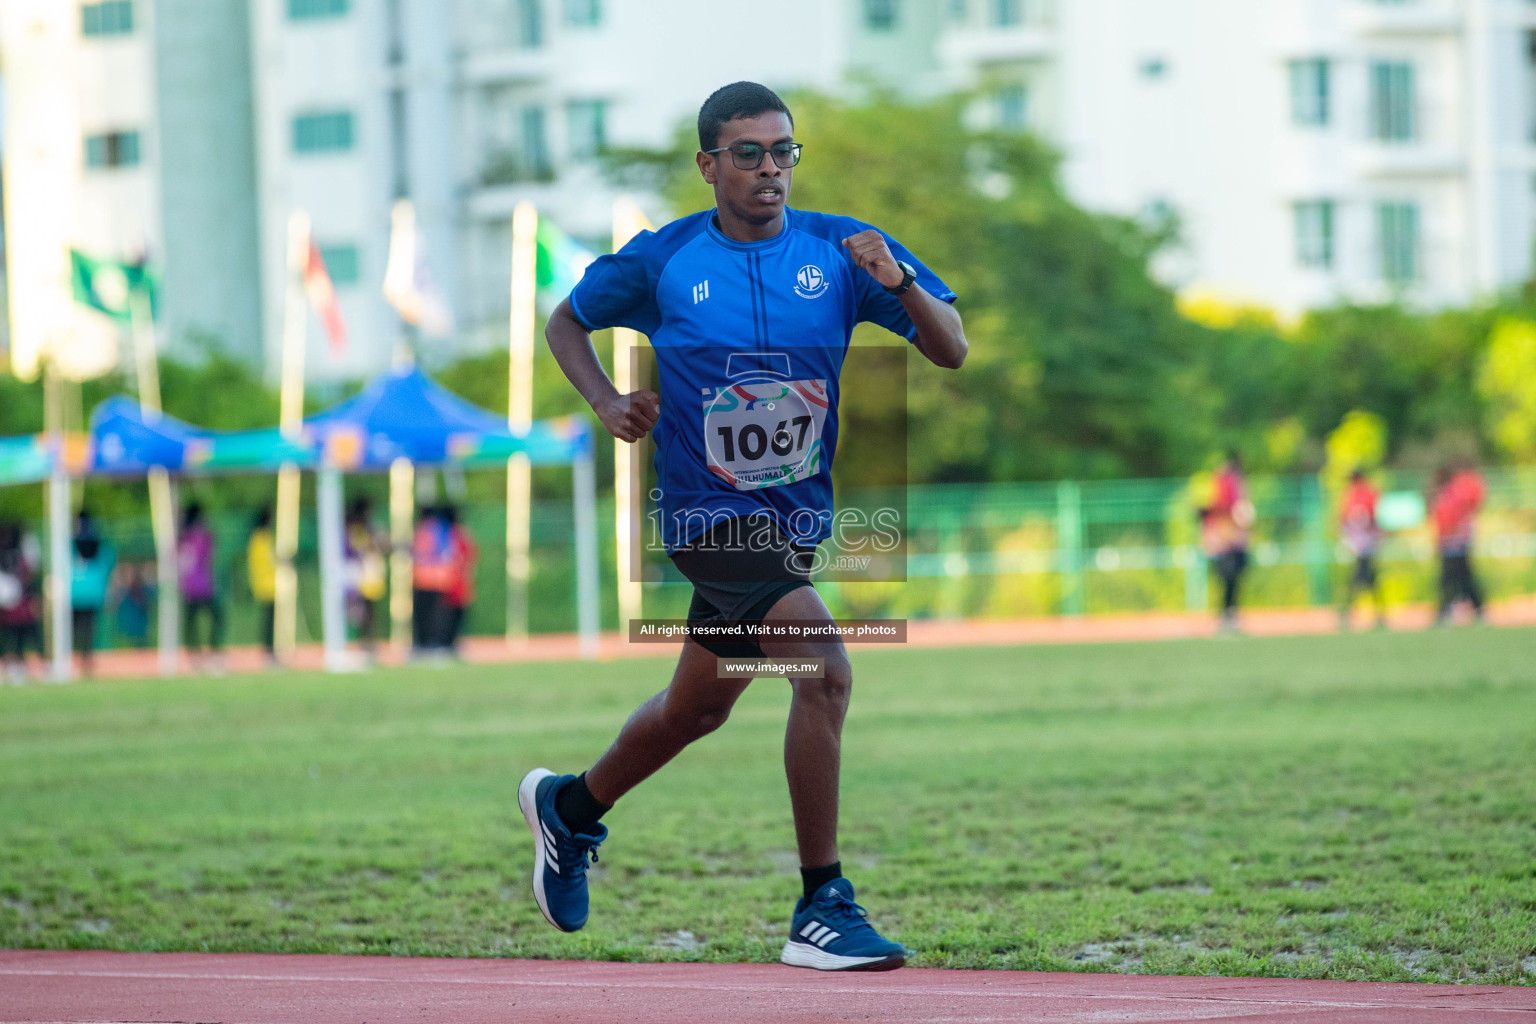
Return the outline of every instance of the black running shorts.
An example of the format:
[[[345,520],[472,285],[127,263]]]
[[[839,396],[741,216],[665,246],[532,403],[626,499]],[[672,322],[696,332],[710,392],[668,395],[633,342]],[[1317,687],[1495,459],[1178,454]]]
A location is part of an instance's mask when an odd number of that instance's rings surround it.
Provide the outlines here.
[[[812,586],[809,573],[815,547],[793,544],[769,516],[752,516],[727,519],[670,555],[674,565],[695,587],[688,614],[688,623],[715,622],[760,622],[777,601],[786,594],[801,587]],[[694,638],[697,643],[718,656],[732,658],[762,658],[763,652],[758,642]]]

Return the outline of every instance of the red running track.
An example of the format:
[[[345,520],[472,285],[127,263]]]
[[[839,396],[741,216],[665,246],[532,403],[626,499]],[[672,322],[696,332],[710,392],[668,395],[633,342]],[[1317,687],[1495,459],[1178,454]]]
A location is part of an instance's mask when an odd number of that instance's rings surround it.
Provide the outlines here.
[[[1461,1024],[1536,1024],[1536,988],[909,969],[883,974],[825,974],[774,965],[649,964],[370,957],[0,951],[0,1022],[119,1024],[126,1022],[202,1022],[228,1024],[501,1024],[508,1022],[664,1024],[735,1021],[771,1024],[836,1021],[1056,1024],[1060,1022],[1135,1022],[1240,1021],[1246,1024]]]

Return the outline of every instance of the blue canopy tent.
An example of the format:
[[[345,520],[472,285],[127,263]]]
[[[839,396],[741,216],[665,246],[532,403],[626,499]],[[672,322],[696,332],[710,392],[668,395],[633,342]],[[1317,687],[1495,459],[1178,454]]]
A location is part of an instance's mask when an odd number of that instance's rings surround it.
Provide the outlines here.
[[[378,377],[358,395],[305,421],[301,438],[287,438],[277,429],[216,432],[166,416],[146,415],[137,401],[119,395],[102,403],[92,412],[89,444],[76,459],[59,460],[33,437],[0,441],[0,472],[26,470],[32,480],[69,473],[80,475],[137,476],[158,469],[182,476],[273,471],[286,464],[317,471],[320,527],[323,630],[328,666],[345,668],[342,472],[385,472],[402,459],[419,466],[459,465],[470,468],[503,465],[514,454],[525,454],[534,465],[572,465],[575,515],[579,629],[584,654],[596,654],[598,596],[591,427],[575,416],[536,423],[524,434],[510,430],[505,420],[450,393],[413,366]],[[162,637],[174,637],[174,628],[161,630]]]
[[[236,431],[217,431],[193,426],[170,416],[147,417],[137,401],[120,395],[103,401],[93,412],[90,425],[91,445],[89,473],[101,475],[142,475],[154,467],[182,475],[270,471],[285,463],[295,463],[310,469],[319,463],[320,451],[313,442],[288,440],[276,428]]]
[[[76,475],[139,476],[160,472],[183,476],[269,472],[288,462],[311,468],[318,464],[320,452],[311,442],[288,440],[276,429],[220,431],[198,427],[169,416],[145,411],[137,400],[118,395],[99,404],[92,413],[88,445],[81,458],[69,461],[68,471]],[[178,635],[176,587],[161,586],[159,634],[162,672],[173,673],[177,661]],[[155,523],[157,561],[163,577],[174,573],[175,523],[170,515]]]
[[[25,435],[0,438],[0,485],[34,483],[47,479],[53,471],[55,459],[46,435]]]
[[[382,470],[402,457],[418,465],[460,464],[467,466],[486,466],[503,462],[512,454],[524,453],[533,465],[567,465],[583,455],[592,455],[591,431],[585,421],[572,417],[534,423],[526,434],[513,433],[505,419],[468,402],[439,385],[414,365],[378,377],[358,395],[305,420],[305,431],[343,461],[344,444],[334,443],[349,435],[362,443],[350,468]]]
[[[568,465],[572,466],[578,627],[583,655],[596,656],[598,637],[598,586],[592,432],[586,421],[573,417],[535,423],[525,432],[514,432],[506,421],[449,392],[413,365],[382,374],[352,398],[305,420],[304,434],[322,452],[318,484],[321,530],[322,579],[328,581],[323,605],[325,622],[337,621],[337,631],[327,628],[327,656],[342,657],[340,566],[341,562],[341,471],[384,471],[403,459],[415,466],[461,465],[467,468],[501,466],[514,455],[526,455],[532,465]],[[324,571],[328,562],[336,571]]]

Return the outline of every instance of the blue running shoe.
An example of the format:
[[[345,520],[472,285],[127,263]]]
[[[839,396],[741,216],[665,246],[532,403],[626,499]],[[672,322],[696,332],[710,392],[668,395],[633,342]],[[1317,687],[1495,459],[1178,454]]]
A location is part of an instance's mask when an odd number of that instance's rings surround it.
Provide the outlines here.
[[[781,963],[827,971],[883,971],[896,969],[905,965],[907,950],[900,944],[884,939],[867,920],[866,910],[854,901],[854,889],[846,879],[838,878],[823,885],[809,902],[799,901],[791,923],[790,936],[781,955]]]
[[[557,791],[576,777],[571,775],[557,776],[545,768],[535,768],[524,777],[519,788],[519,806],[534,837],[536,854],[533,876],[533,890],[539,908],[550,923],[564,932],[578,931],[587,923],[589,907],[586,873],[589,855],[593,864],[598,860],[596,848],[607,837],[607,827],[598,823],[594,834],[572,835],[556,813],[554,798]]]

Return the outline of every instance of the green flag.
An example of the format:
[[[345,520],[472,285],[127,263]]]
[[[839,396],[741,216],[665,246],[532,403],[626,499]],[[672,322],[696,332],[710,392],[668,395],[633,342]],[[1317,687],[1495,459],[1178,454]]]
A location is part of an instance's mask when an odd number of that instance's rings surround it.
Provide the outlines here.
[[[551,307],[569,295],[589,264],[596,258],[595,254],[573,239],[550,220],[540,216],[537,228],[537,285],[541,300]]]
[[[145,291],[149,297],[152,310],[158,305],[157,282],[145,265],[95,259],[71,248],[72,288],[75,301],[92,308],[112,318],[123,321],[131,319],[130,295],[136,289]]]

